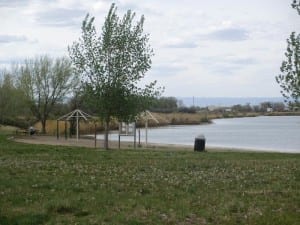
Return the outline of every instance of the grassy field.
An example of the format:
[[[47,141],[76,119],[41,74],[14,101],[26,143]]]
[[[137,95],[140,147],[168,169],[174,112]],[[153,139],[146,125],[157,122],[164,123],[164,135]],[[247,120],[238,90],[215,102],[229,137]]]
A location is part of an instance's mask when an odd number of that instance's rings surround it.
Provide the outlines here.
[[[300,218],[300,155],[294,154],[213,152],[202,153],[178,151],[112,150],[108,151],[80,148],[22,144],[13,142],[0,135],[0,225],[75,224],[180,224],[268,224],[272,225],[293,224],[299,224]]]

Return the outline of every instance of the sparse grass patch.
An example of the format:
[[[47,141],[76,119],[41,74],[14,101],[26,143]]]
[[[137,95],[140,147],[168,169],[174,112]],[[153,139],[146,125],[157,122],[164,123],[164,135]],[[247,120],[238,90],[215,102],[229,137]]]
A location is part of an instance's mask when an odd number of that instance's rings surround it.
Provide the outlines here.
[[[182,151],[159,151],[129,150],[97,151],[90,149],[70,147],[45,146],[22,144],[8,141],[4,136],[0,136],[0,224],[145,224],[279,224],[297,224],[299,220],[300,204],[300,155],[296,154],[217,152],[202,153]]]

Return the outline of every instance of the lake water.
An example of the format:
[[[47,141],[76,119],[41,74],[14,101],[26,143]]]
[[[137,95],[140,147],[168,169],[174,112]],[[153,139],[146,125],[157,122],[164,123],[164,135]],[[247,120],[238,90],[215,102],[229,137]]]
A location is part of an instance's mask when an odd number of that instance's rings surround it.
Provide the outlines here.
[[[148,130],[148,143],[154,143],[188,145],[193,146],[195,137],[202,134],[206,137],[206,147],[217,147],[260,150],[268,151],[287,152],[300,153],[300,116],[262,116],[258,117],[237,118],[227,119],[214,119],[212,124],[202,125],[167,126],[166,127],[152,128]],[[141,129],[141,142],[144,142],[145,138],[144,137],[145,133],[144,129]],[[110,139],[117,139],[117,134],[111,134]],[[122,137],[122,140],[131,140],[126,137]]]

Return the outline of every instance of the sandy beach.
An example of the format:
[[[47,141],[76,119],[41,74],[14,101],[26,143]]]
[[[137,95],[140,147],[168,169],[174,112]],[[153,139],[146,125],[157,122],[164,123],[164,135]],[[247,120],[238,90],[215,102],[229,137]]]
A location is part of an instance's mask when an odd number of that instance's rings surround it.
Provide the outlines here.
[[[95,139],[89,138],[81,138],[77,140],[76,138],[71,138],[65,139],[63,136],[58,139],[54,136],[42,136],[38,135],[36,136],[16,136],[12,138],[17,142],[32,144],[42,144],[47,145],[64,146],[68,146],[85,147],[90,148],[103,149],[104,144],[102,140],[97,140],[95,144]],[[158,144],[148,143],[147,147],[143,144],[139,147],[137,142],[136,147],[138,149],[149,149],[156,150],[154,149],[165,150],[188,150],[193,151],[193,147],[191,146],[180,145],[164,144]],[[121,149],[126,149],[130,148],[130,149],[134,148],[134,143],[132,142],[121,141]],[[118,149],[119,147],[118,141],[109,141],[109,149]]]

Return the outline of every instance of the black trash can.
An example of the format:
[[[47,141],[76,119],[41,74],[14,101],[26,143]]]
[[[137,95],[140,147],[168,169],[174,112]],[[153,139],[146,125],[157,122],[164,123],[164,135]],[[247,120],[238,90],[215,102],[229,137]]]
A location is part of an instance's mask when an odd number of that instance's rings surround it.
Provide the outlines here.
[[[204,135],[200,135],[195,138],[194,147],[194,151],[205,151],[205,139]]]

